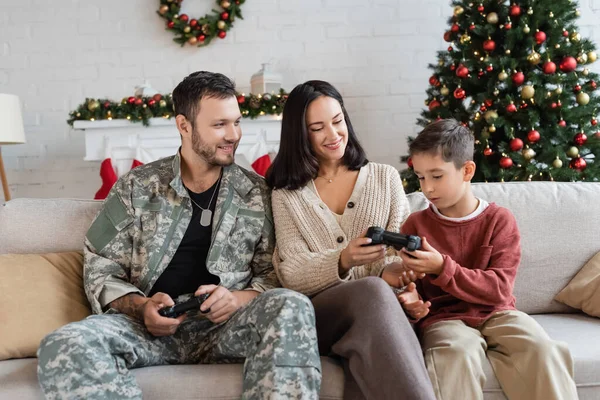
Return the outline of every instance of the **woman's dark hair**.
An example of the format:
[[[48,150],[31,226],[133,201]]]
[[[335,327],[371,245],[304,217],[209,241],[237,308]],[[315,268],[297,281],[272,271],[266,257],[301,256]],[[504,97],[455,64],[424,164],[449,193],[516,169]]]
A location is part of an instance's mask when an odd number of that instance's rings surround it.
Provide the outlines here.
[[[311,102],[322,96],[330,97],[338,101],[341,107],[348,130],[348,139],[342,163],[351,170],[357,170],[368,163],[365,153],[357,138],[339,92],[328,82],[316,80],[312,80],[296,86],[289,95],[284,107],[279,151],[266,175],[267,184],[272,188],[294,190],[298,189],[304,186],[312,179],[316,178],[319,168],[319,163],[311,147],[309,139],[309,133],[306,123],[306,112]]]

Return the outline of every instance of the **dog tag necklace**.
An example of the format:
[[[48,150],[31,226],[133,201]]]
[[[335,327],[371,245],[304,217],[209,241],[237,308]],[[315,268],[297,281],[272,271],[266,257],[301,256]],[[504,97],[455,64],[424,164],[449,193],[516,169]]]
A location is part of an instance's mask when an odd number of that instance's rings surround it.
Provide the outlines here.
[[[220,181],[222,177],[220,175],[219,179],[215,185],[212,196],[211,196],[210,200],[206,209],[202,207],[197,203],[190,196],[190,200],[201,210],[200,223],[201,226],[206,227],[210,226],[212,221],[212,211],[210,210],[210,206],[212,203],[215,194],[219,186]]]

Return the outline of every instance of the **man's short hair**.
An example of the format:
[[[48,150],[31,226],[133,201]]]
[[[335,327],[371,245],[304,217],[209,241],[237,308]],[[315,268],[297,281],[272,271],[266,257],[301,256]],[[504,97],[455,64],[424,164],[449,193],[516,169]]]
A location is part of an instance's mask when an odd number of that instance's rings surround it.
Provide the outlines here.
[[[474,152],[474,137],[469,129],[454,119],[443,119],[431,123],[425,127],[409,145],[409,154],[412,155],[420,153],[439,154],[445,162],[453,162],[457,169],[461,169],[466,161],[472,161]]]
[[[236,96],[235,83],[223,74],[204,71],[199,71],[191,74],[178,84],[172,93],[174,106],[174,111],[175,115],[184,115],[189,122],[193,125],[196,117],[200,109],[200,102],[202,98],[211,98],[225,99],[232,96]]]

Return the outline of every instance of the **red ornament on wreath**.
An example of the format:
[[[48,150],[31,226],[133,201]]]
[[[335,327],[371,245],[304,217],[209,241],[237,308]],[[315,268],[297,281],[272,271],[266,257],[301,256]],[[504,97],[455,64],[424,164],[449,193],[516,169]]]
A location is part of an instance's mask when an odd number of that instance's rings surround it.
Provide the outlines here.
[[[196,27],[198,25],[198,21],[195,19],[191,19],[189,25],[192,27]]]
[[[541,45],[547,38],[546,34],[542,31],[538,31],[534,36],[535,40],[538,45]]]
[[[179,19],[183,22],[187,22],[189,19],[188,15],[184,14],[180,15]]]
[[[439,86],[440,84],[440,80],[439,82],[438,78],[434,75],[430,77],[429,80],[430,85],[435,86]]]
[[[504,156],[500,159],[499,163],[500,167],[504,169],[507,169],[513,166],[513,161],[511,158]]]
[[[556,71],[556,65],[555,63],[551,61],[547,61],[547,62],[543,64],[543,72],[546,74],[554,74]]]
[[[468,68],[461,64],[456,70],[456,75],[460,78],[467,78],[469,74],[469,72]]]
[[[106,109],[110,108],[111,104],[109,101],[107,101],[103,104],[105,109]]]
[[[219,31],[218,33],[218,37],[222,39],[224,39],[226,36],[226,32],[224,31]]]
[[[514,103],[511,102],[506,108],[506,111],[510,113],[513,113],[517,111],[517,108]]]
[[[407,161],[407,166],[412,169],[413,167],[413,165],[412,158],[408,158]]]
[[[575,134],[573,141],[576,145],[581,146],[583,146],[586,142],[587,140],[587,136],[582,132]]]
[[[137,98],[134,100],[134,104],[137,106],[141,106],[143,103],[144,102],[142,98]]]
[[[460,88],[455,89],[454,93],[454,97],[459,100],[464,99],[466,94],[465,90],[459,87]]]
[[[459,32],[460,28],[458,24],[453,24],[451,27],[451,31],[452,33],[456,33]]]
[[[541,136],[539,132],[536,130],[533,129],[529,131],[527,135],[527,138],[530,143],[535,143],[539,141]]]
[[[572,159],[569,166],[571,168],[581,172],[585,170],[587,166],[586,160],[580,157],[579,157]]]
[[[169,29],[173,29],[174,27],[174,23],[173,21],[169,21],[167,24],[167,26]]]
[[[127,100],[128,103],[130,104],[134,104],[136,100],[136,98],[132,96],[130,96]]]
[[[596,89],[597,87],[597,85],[595,81],[590,81],[590,85],[592,89]]]
[[[493,52],[495,49],[496,44],[495,43],[493,40],[489,39],[487,40],[485,40],[483,44],[483,49],[487,52]]]
[[[439,107],[441,104],[438,100],[434,99],[429,104],[429,110],[431,111]]]
[[[446,42],[451,42],[452,40],[452,32],[448,31],[444,33],[443,37]]]
[[[493,150],[489,147],[486,147],[483,152],[484,155],[487,156],[491,156],[493,154]]]
[[[519,151],[523,148],[524,144],[522,140],[519,138],[514,138],[509,142],[509,146],[512,151]]]
[[[514,4],[510,7],[510,11],[509,12],[511,17],[516,17],[520,16],[521,12],[521,8],[518,5]]]
[[[525,80],[525,77],[523,73],[523,72],[520,72],[520,71],[513,74],[512,79],[513,83],[517,86],[519,86],[523,84]]]
[[[560,70],[567,73],[575,70],[577,66],[577,62],[575,58],[571,56],[567,56],[562,59],[559,65]]]
[[[221,13],[221,19],[224,20],[228,20],[229,18],[229,13],[225,12]]]
[[[245,102],[245,96],[241,95],[240,94],[237,98],[238,105],[239,104],[244,104]]]
[[[149,106],[154,106],[156,104],[156,100],[154,100],[153,98],[149,100],[148,103]]]
[[[156,101],[160,101],[162,99],[162,95],[160,94],[154,94],[156,95],[152,96],[152,99]]]

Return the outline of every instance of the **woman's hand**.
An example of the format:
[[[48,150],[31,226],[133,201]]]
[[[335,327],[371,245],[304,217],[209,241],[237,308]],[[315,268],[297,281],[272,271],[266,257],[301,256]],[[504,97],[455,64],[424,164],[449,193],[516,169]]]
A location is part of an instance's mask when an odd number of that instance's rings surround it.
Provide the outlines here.
[[[384,245],[369,245],[373,239],[364,237],[368,231],[364,230],[360,237],[356,238],[349,242],[348,246],[343,250],[340,256],[340,275],[347,273],[352,267],[371,263],[381,259],[385,256],[386,246]]]

